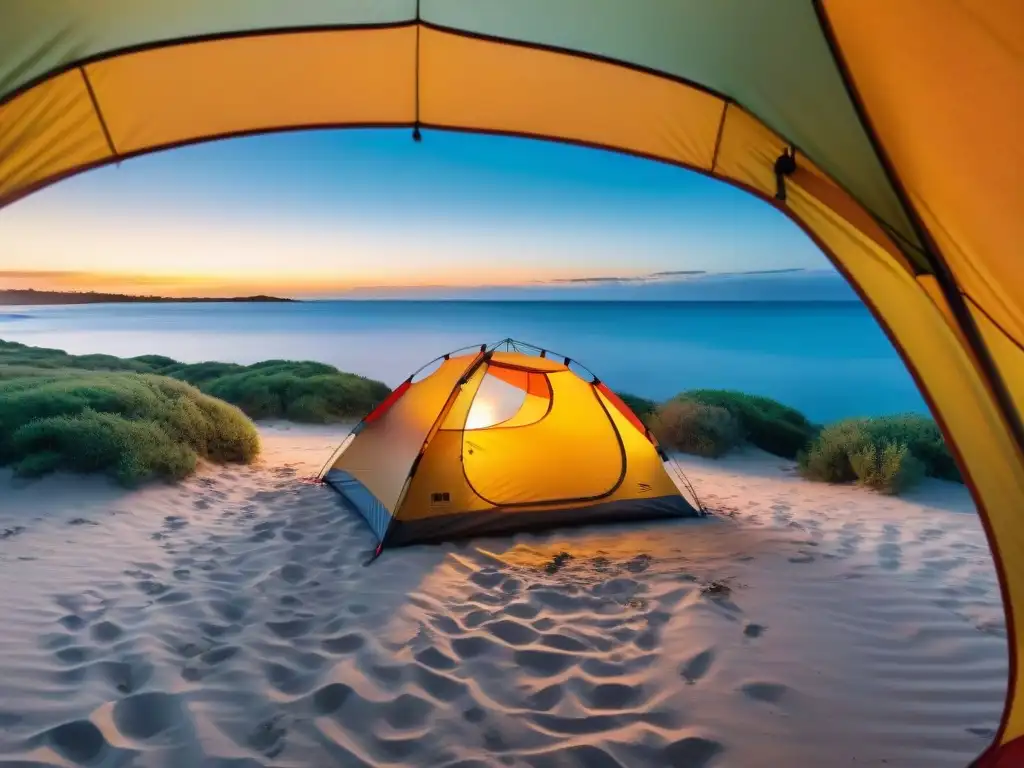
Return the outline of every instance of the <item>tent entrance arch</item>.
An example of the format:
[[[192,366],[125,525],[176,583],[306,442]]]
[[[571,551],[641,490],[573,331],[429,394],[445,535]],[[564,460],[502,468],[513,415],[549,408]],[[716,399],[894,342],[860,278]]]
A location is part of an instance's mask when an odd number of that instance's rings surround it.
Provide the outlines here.
[[[1024,428],[1024,291],[1018,245],[1024,241],[1024,184],[1024,114],[1010,94],[1024,93],[1021,47],[1008,31],[1024,29],[1024,4],[943,0],[790,0],[774,3],[637,0],[626,4],[599,0],[381,0],[296,0],[287,4],[102,2],[11,0],[0,14],[0,208],[69,175],[154,151],[217,138],[304,128],[378,126],[471,131],[557,140],[634,154],[692,169],[750,191],[787,215],[812,236],[863,297],[904,358],[956,453],[986,526],[1003,590],[1012,660],[1006,716],[985,759],[990,765],[1024,746],[1024,681],[1016,674],[1020,640],[1013,619],[1024,606]]]
[[[597,500],[612,495],[622,482],[626,469],[626,455],[619,432],[594,387],[560,364],[537,357],[536,362],[519,361],[514,365],[490,361],[478,370],[479,386],[461,395],[471,399],[466,425],[461,432],[462,448],[460,457],[466,482],[477,497],[497,507],[561,504]],[[492,381],[523,392],[522,406],[509,418],[489,425],[474,423],[474,411],[496,412],[498,406],[496,388],[485,389]]]

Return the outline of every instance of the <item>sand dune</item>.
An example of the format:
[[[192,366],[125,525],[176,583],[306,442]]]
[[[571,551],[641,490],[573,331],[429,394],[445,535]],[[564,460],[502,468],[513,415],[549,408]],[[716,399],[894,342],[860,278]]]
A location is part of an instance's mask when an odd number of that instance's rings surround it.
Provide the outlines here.
[[[910,499],[888,499],[861,490],[809,484],[796,478],[785,463],[758,453],[718,462],[685,461],[683,467],[718,515],[708,520],[584,529],[391,551],[365,568],[373,543],[367,530],[328,489],[304,481],[334,448],[338,430],[264,427],[266,456],[256,467],[206,470],[180,486],[124,492],[98,479],[57,478],[24,485],[0,476],[0,766],[132,766],[250,768],[266,766],[627,767],[743,768],[850,765],[960,768],[985,747],[999,719],[1006,679],[1005,633],[992,561],[966,492],[958,486],[932,483]]]

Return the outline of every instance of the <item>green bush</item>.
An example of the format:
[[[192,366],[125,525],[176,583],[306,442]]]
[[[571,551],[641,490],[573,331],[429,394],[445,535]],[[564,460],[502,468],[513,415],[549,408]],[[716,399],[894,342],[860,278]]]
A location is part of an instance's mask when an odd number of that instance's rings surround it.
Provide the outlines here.
[[[851,466],[860,484],[888,494],[897,494],[917,483],[924,474],[923,464],[913,456],[905,444],[885,443],[880,449],[870,442],[859,452],[850,457]]]
[[[698,389],[685,392],[676,397],[723,408],[730,412],[739,422],[746,440],[759,448],[775,455],[787,458],[795,458],[817,434],[818,428],[798,411],[769,398],[727,390]]]
[[[710,458],[719,458],[742,443],[742,432],[740,423],[726,408],[678,398],[659,406],[648,418],[649,428],[662,445],[683,452]]]
[[[219,462],[250,462],[259,454],[259,433],[239,409],[204,394],[188,384],[168,378],[146,374],[53,369],[50,375],[0,381],[0,465],[12,465],[17,475],[37,476],[58,470],[107,473],[127,486],[152,478],[179,479],[194,472],[198,458]]]
[[[945,441],[940,429],[934,420],[924,415],[912,414],[901,414],[864,420],[865,426],[874,443],[884,442],[901,443],[906,445],[911,454],[923,463],[924,472],[928,476],[951,481],[962,482],[962,477],[953,455]]]
[[[849,419],[825,427],[798,461],[801,474],[808,479],[833,483],[856,482],[887,493],[899,493],[910,487],[925,475],[950,480],[960,480],[959,472],[936,424],[926,417],[914,414],[866,419]]]
[[[213,362],[186,364],[161,355],[146,355],[125,359],[104,355],[74,356],[58,350],[31,347],[17,343],[0,341],[0,380],[63,375],[70,370],[117,371],[158,374],[187,382],[204,392],[239,407],[252,418],[276,418],[319,423],[358,418],[369,412],[390,393],[390,389],[381,382],[341,371],[329,365],[308,361],[269,360],[247,366],[233,363]]]
[[[655,401],[627,393],[617,392],[617,396],[629,407],[640,420],[646,423],[650,417],[654,414],[658,407]]]

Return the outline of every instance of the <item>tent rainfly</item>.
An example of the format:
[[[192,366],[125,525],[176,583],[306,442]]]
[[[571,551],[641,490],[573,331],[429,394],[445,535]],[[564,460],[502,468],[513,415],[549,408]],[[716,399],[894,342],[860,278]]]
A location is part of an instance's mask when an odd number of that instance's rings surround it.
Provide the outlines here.
[[[1024,765],[1024,676],[1017,674],[1022,641],[1015,622],[1024,604],[1024,205],[1024,2],[1013,0],[420,0],[291,0],[277,3],[240,0],[94,0],[4,0],[0,5],[0,208],[70,175],[153,151],[230,136],[326,127],[406,127],[416,139],[428,128],[548,139],[617,151],[687,168],[741,188],[769,203],[804,229],[860,294],[901,355],[954,449],[985,526],[1002,586],[1011,658],[1007,701],[1000,727],[975,768]]]
[[[664,467],[670,460],[632,410],[601,381],[570,360],[510,339],[445,355],[414,374],[356,426],[326,465],[320,477],[338,491],[365,519],[379,540],[377,554],[386,545],[398,545],[567,524],[697,516],[698,510],[686,500]]]

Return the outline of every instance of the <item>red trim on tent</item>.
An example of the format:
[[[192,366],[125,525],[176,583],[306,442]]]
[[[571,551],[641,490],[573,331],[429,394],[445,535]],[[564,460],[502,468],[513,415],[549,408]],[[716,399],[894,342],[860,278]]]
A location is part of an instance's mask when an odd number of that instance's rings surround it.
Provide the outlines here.
[[[596,387],[606,399],[618,409],[622,415],[626,417],[635,428],[650,439],[648,432],[644,424],[621,398],[611,390],[603,383],[603,382],[599,382]]]
[[[486,373],[508,384],[526,392],[527,394],[550,399],[552,395],[550,386],[545,374],[526,371],[519,369],[508,368],[500,364],[489,364]]]
[[[1000,746],[992,745],[970,768],[1019,768],[1024,765],[1024,737],[1020,737]]]
[[[391,392],[387,398],[383,401],[369,414],[363,420],[363,424],[368,424],[382,417],[405,392],[411,387],[411,380],[406,380],[397,388]]]

